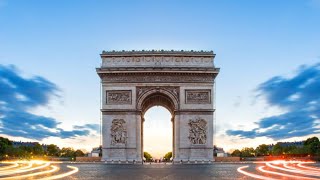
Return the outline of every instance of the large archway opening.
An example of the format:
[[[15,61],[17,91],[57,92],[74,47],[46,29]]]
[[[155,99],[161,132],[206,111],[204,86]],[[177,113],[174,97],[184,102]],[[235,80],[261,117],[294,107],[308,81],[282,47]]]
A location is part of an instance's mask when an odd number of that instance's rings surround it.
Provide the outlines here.
[[[143,151],[148,153],[152,156],[154,160],[158,159],[163,158],[166,153],[171,152],[172,152],[173,148],[173,125],[171,121],[172,117],[171,113],[165,108],[161,106],[153,106],[153,107],[147,110],[144,116],[143,131],[144,129],[143,136]]]
[[[162,159],[166,153],[171,152],[172,154],[172,159],[174,156],[174,114],[178,107],[178,103],[172,93],[162,89],[152,89],[144,94],[138,102],[138,107],[141,111],[142,125],[141,130],[141,144],[142,156],[146,152],[152,155],[154,160],[157,159]],[[171,159],[166,158],[167,161]]]

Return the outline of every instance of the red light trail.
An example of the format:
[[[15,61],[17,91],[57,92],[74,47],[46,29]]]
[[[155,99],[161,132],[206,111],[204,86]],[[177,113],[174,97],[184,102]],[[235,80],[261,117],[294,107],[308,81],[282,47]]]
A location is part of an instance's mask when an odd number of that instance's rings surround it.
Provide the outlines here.
[[[282,161],[278,161],[260,162],[256,164],[260,164],[261,163],[265,165],[258,165],[257,168],[259,174],[243,170],[247,168],[250,166],[242,166],[237,169],[238,172],[250,177],[257,179],[263,179],[270,180],[279,179],[279,177],[295,178],[296,179],[316,180],[320,178],[320,168],[312,167],[304,165],[306,164],[310,164],[315,162],[290,161],[284,161],[280,160]]]

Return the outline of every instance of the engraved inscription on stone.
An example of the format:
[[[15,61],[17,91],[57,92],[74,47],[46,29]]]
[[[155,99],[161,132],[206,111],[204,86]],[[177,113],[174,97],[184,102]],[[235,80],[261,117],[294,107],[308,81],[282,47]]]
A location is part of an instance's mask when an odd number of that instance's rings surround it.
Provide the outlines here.
[[[124,144],[126,144],[127,138],[126,122],[122,119],[115,119],[112,121],[111,132],[111,145]]]
[[[106,91],[106,98],[107,96],[106,103],[109,104],[131,104],[131,99],[132,95],[131,94],[131,90],[115,90],[117,91],[112,90],[110,91]]]
[[[186,90],[186,104],[210,104],[211,102],[211,90],[209,89],[207,90]]]
[[[192,144],[205,144],[207,139],[207,133],[206,135],[207,127],[207,122],[205,120],[198,117],[194,120],[190,119],[188,124],[190,129],[189,130],[189,139]]]

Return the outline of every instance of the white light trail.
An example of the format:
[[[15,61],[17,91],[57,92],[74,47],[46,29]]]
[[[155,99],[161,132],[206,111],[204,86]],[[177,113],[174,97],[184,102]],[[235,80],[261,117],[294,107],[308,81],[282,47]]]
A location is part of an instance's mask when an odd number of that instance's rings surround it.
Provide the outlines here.
[[[265,170],[265,168],[264,170],[265,166],[259,166],[258,169],[262,172],[264,172],[268,174],[272,174],[281,176],[285,177],[289,177],[293,178],[302,179],[317,180],[319,179],[313,178],[312,178],[301,176],[294,175],[282,173],[274,171]]]
[[[298,163],[297,167],[298,166],[306,169],[315,170],[319,172],[320,170],[320,168],[310,167],[302,165],[302,163]]]
[[[42,171],[34,173],[27,174],[23,175],[13,176],[5,178],[0,178],[3,180],[7,180],[21,178],[33,177],[34,176],[43,175],[47,174],[52,173],[59,170],[60,169],[56,166],[51,165],[50,167],[52,168],[50,170]]]
[[[261,175],[256,173],[252,173],[247,171],[242,170],[249,167],[250,166],[243,166],[238,168],[237,170],[238,172],[253,178],[258,179],[273,179],[272,175],[283,177],[286,177],[300,179],[308,179],[312,180],[319,179],[320,175],[320,169],[318,168],[310,167],[302,165],[305,164],[315,163],[313,162],[289,161],[286,161],[281,160],[277,161],[272,161],[262,162],[259,164],[265,164],[266,166],[261,165],[257,167],[258,171],[258,172],[262,173]],[[265,169],[267,165],[270,169],[270,170]],[[294,175],[296,174],[302,174],[300,175]],[[275,179],[279,179],[278,177]]]
[[[4,171],[5,170],[14,168],[19,166],[19,164],[17,163],[12,162],[12,163],[9,164],[13,164],[8,166],[2,167],[1,166],[0,171]]]
[[[42,179],[40,180],[47,180],[58,179],[66,177],[78,172],[80,170],[76,167],[72,166],[66,166],[69,168],[73,169],[73,170],[66,173],[60,174],[54,176],[50,176]]]
[[[242,170],[249,167],[250,166],[243,166],[241,167],[240,167],[236,170],[239,172],[250,177],[256,178],[256,179],[271,180],[276,180],[276,179],[264,176],[259,175]]]
[[[272,163],[266,163],[267,166],[272,168],[280,170],[289,172],[293,173],[302,174],[316,176],[320,176],[320,172],[316,173],[317,172],[312,172],[304,170],[294,170],[280,167],[272,165]],[[285,164],[284,162],[283,164]]]
[[[34,161],[22,161],[4,162],[1,163],[5,164],[13,164],[8,166],[0,168],[0,179],[2,180],[7,179],[5,180],[14,179],[20,179],[27,178],[31,177],[37,179],[42,178],[36,176],[48,176],[41,179],[46,180],[47,180],[64,178],[76,173],[80,170],[76,167],[72,166],[66,166],[71,170],[65,173],[58,173],[60,168],[54,165],[50,165],[51,163],[54,164],[61,164],[61,162],[53,162],[36,160]],[[51,173],[56,173],[52,175],[51,174]],[[50,166],[50,169],[47,168]],[[34,171],[35,172],[30,172],[30,171]]]

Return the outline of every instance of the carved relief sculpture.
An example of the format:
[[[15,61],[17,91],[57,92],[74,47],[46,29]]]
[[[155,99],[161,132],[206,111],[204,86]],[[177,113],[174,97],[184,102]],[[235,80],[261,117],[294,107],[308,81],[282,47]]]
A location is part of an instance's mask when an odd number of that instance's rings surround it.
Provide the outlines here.
[[[106,91],[106,97],[107,95],[106,103],[109,104],[131,104],[131,91],[129,90],[119,90],[115,91],[111,90],[113,91]]]
[[[189,104],[210,104],[211,102],[211,91],[209,90],[186,90],[186,103]]]
[[[111,145],[124,144],[126,144],[127,137],[126,122],[122,119],[115,119],[112,121],[111,132]]]
[[[188,124],[190,128],[189,131],[189,139],[192,144],[205,144],[207,139],[207,123],[204,119],[198,118],[197,118],[194,120],[190,119]]]

